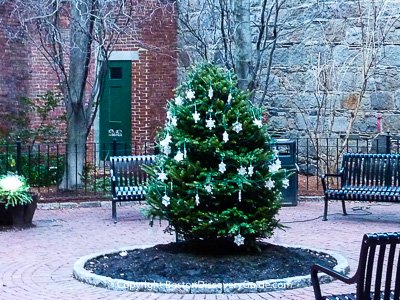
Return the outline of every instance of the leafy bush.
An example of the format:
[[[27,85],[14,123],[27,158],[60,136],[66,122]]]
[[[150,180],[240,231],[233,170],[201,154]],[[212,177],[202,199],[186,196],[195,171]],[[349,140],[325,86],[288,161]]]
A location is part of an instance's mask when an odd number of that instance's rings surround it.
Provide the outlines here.
[[[42,187],[46,187],[59,184],[61,182],[64,171],[64,167],[65,157],[61,155],[38,155],[37,153],[29,154],[21,154],[21,174],[27,179],[31,186]],[[8,153],[8,155],[3,155],[0,160],[0,173],[5,174],[8,172],[17,172],[16,153]]]
[[[34,155],[22,155],[21,160],[21,170],[22,174],[26,177],[32,186],[42,187],[46,187],[54,185],[57,185],[61,182],[64,171],[64,165],[65,157],[60,155],[51,155],[47,156],[47,154],[42,156]]]

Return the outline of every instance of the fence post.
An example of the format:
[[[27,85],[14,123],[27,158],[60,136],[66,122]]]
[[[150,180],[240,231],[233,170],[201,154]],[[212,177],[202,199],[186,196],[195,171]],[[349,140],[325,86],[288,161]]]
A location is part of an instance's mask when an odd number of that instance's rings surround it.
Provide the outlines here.
[[[389,154],[391,153],[391,136],[389,131],[388,130],[386,137],[386,153]]]
[[[16,142],[16,170],[18,175],[21,175],[21,141],[19,137],[17,137]]]
[[[113,139],[112,150],[113,156],[117,156],[117,142],[115,138]]]

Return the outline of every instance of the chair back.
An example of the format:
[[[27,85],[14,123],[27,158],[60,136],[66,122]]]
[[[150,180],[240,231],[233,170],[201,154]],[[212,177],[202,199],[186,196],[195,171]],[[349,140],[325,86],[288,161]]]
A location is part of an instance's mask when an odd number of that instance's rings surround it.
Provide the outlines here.
[[[400,288],[400,232],[394,232],[390,233],[374,233],[364,235],[360,255],[359,266],[356,275],[358,277],[357,284],[357,299],[364,300],[392,299],[399,300]]]

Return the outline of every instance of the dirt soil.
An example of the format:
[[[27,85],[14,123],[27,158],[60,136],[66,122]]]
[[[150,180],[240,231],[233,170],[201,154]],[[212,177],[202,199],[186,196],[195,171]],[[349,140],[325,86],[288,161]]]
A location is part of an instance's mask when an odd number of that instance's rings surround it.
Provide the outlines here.
[[[209,244],[182,242],[159,245],[149,248],[135,250],[102,256],[86,262],[85,269],[99,275],[139,282],[154,282],[191,283],[197,282],[212,283],[233,283],[281,278],[310,274],[310,266],[315,263],[319,263],[328,267],[336,266],[336,260],[328,255],[308,250],[280,246],[264,243],[258,243],[259,251],[254,250],[250,252],[243,246],[239,247],[232,243],[223,242],[219,244],[214,242],[212,248]]]

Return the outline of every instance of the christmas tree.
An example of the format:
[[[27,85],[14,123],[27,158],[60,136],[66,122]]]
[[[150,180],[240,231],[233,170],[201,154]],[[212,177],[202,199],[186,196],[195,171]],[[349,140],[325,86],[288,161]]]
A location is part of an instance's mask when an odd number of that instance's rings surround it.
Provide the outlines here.
[[[147,201],[150,206],[148,213],[152,220],[158,217],[169,221],[170,227],[186,239],[211,240],[226,238],[233,240],[236,244],[253,243],[258,238],[270,237],[274,229],[280,226],[276,216],[281,204],[281,189],[289,184],[285,172],[282,168],[276,152],[271,145],[271,140],[262,121],[262,112],[253,106],[248,99],[248,95],[237,87],[237,82],[233,74],[222,68],[208,64],[202,64],[195,67],[188,77],[187,81],[177,88],[176,97],[168,103],[166,124],[158,137],[160,154],[156,164],[147,169],[151,179],[147,192]]]

